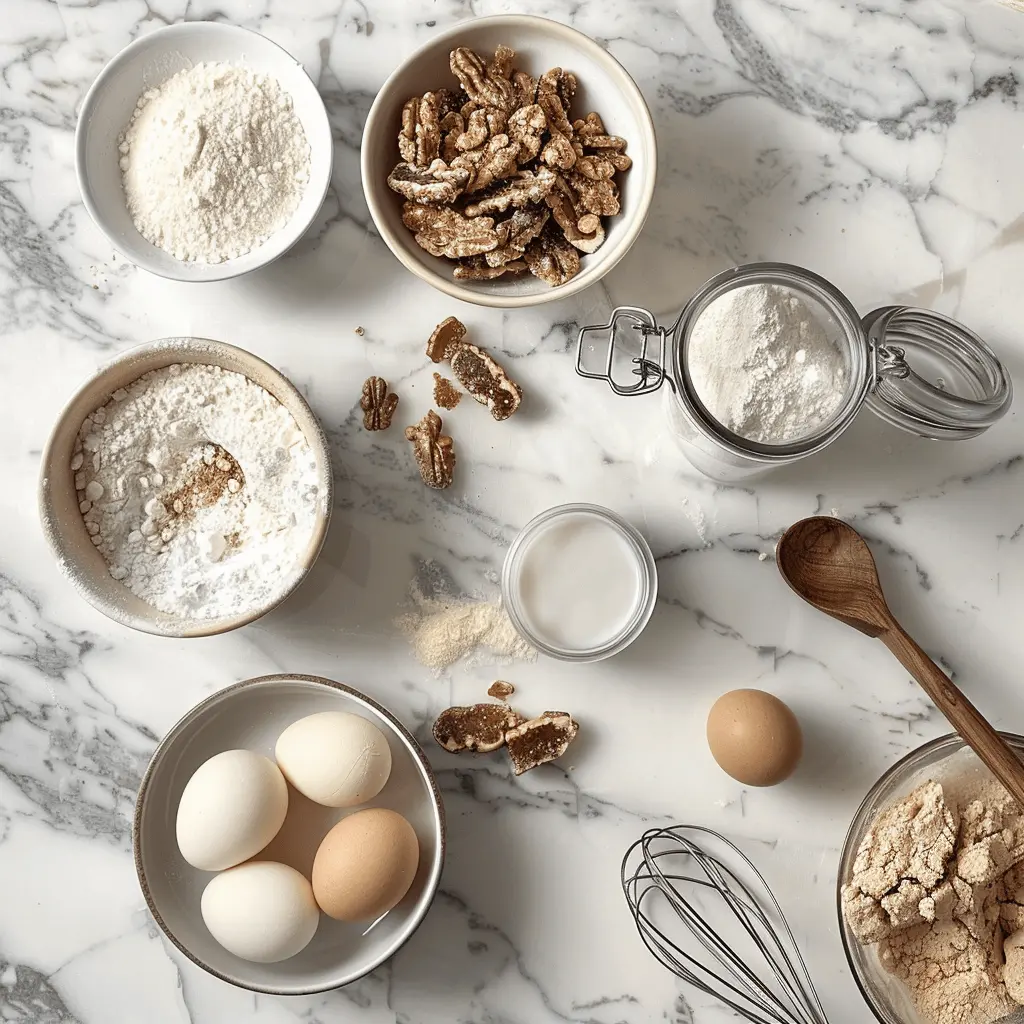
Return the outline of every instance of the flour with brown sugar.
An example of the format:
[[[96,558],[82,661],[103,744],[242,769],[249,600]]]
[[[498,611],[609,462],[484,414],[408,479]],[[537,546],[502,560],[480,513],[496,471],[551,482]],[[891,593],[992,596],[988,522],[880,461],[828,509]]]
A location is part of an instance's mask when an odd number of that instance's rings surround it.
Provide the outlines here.
[[[1024,1002],[1024,816],[1009,794],[991,778],[967,777],[940,782],[930,780],[876,817],[858,850],[851,878],[842,891],[843,916],[862,944],[877,944],[881,965],[905,984],[921,1016],[937,1024],[989,1024],[1015,1012]]]

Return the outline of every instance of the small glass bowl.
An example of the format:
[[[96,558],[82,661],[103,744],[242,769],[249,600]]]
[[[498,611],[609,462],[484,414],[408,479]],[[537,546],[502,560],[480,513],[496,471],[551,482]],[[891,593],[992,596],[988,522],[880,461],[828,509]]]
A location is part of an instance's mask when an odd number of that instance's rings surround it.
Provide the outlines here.
[[[648,543],[635,527],[609,509],[594,504],[566,504],[549,509],[535,517],[522,529],[513,542],[504,560],[501,581],[502,600],[506,611],[516,629],[525,640],[542,653],[559,660],[580,663],[597,662],[618,653],[631,644],[645,628],[653,612],[657,595],[657,568]],[[521,601],[519,581],[525,555],[532,540],[559,518],[580,516],[598,518],[617,532],[626,543],[635,560],[640,582],[640,590],[634,611],[622,629],[602,643],[590,648],[570,649],[550,644],[532,630]]]
[[[837,879],[837,900],[840,935],[851,972],[866,1002],[881,1024],[929,1024],[917,1011],[905,985],[881,966],[876,946],[863,946],[847,925],[842,910],[842,887],[849,880],[858,849],[871,824],[879,813],[929,779],[941,782],[948,778],[960,779],[975,773],[981,779],[992,779],[989,771],[957,734],[951,734],[931,741],[911,752],[885,772],[869,791],[853,819],[844,844]],[[1014,751],[1024,759],[1024,736],[1002,732],[1003,737]],[[1007,1024],[1021,1020],[1021,1013],[1003,1019]]]

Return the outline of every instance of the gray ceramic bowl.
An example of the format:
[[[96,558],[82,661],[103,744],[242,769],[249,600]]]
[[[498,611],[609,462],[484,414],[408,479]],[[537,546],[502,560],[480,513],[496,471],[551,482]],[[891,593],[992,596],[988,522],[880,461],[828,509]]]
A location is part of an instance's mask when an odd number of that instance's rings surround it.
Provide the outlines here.
[[[250,352],[221,342],[195,338],[167,338],[129,350],[105,365],[78,390],[61,413],[42,455],[38,500],[43,531],[62,571],[78,591],[93,606],[116,621],[142,631],[165,636],[194,637],[222,633],[254,621],[280,603],[298,586],[317,558],[327,533],[333,504],[333,478],[328,441],[319,422],[300,393],[278,370]],[[206,363],[242,374],[268,391],[291,413],[315,455],[318,472],[318,501],[315,526],[303,559],[292,574],[283,580],[281,590],[271,601],[242,615],[210,619],[180,618],[162,612],[133,595],[125,586],[111,577],[107,565],[91,541],[79,508],[71,462],[76,437],[85,417],[109,399],[112,393],[148,372],[175,363]]]
[[[443,804],[431,769],[420,747],[396,717],[372,699],[343,684],[307,675],[272,675],[243,681],[217,692],[188,712],[164,737],[153,756],[139,789],[133,828],[135,867],[149,910],[168,939],[193,962],[220,979],[249,990],[280,995],[310,994],[337,988],[359,979],[390,958],[412,935],[426,915],[439,884],[445,853],[445,822]],[[399,905],[370,927],[339,922],[322,915],[314,940],[298,955],[276,964],[259,964],[241,960],[220,946],[208,931],[199,912],[202,890],[215,875],[197,870],[185,862],[177,848],[175,822],[180,795],[193,772],[210,757],[226,749],[248,748],[273,758],[276,739],[286,727],[304,716],[325,711],[346,711],[366,718],[383,730],[392,751],[392,773],[383,790],[368,806],[392,808],[411,822],[420,843],[420,866],[411,888]],[[349,811],[315,805],[289,788],[289,812],[281,832],[256,859],[284,861],[309,877],[313,859],[322,836]]]
[[[384,241],[406,268],[432,286],[453,297],[481,305],[508,308],[529,306],[570,296],[597,282],[620,261],[638,237],[646,219],[654,191],[657,168],[656,140],[653,122],[642,93],[625,69],[598,43],[569,26],[536,16],[504,15],[472,19],[436,35],[399,65],[377,94],[366,122],[361,149],[361,169],[364,192],[373,220]],[[423,251],[402,221],[402,199],[388,188],[387,176],[398,161],[397,138],[403,104],[412,96],[457,84],[449,68],[449,52],[458,45],[490,53],[501,43],[517,50],[517,66],[536,76],[555,66],[570,70],[578,76],[579,90],[572,109],[577,116],[592,110],[601,114],[609,131],[626,139],[633,166],[627,174],[620,175],[622,210],[618,216],[605,219],[607,240],[595,254],[584,256],[581,272],[566,284],[554,288],[530,275],[484,282],[461,282],[452,278],[452,263]]]
[[[326,110],[317,89],[299,62],[280,46],[256,32],[221,22],[187,22],[168,26],[139,37],[115,56],[102,70],[87,93],[80,112],[75,141],[76,174],[83,201],[92,218],[118,251],[142,269],[166,278],[192,282],[221,280],[236,277],[271,263],[292,247],[311,225],[320,208],[330,182],[333,163],[333,141]],[[145,239],[135,227],[127,209],[119,165],[118,139],[130,120],[139,96],[178,72],[203,61],[235,63],[273,76],[290,96],[310,147],[310,175],[306,190],[290,221],[258,248],[245,255],[219,264],[184,263]]]

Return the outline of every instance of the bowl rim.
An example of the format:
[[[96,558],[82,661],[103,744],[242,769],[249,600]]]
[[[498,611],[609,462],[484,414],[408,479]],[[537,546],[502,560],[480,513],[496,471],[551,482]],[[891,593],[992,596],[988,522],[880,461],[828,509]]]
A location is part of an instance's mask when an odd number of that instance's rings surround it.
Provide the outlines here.
[[[290,251],[314,223],[324,202],[333,177],[334,151],[333,135],[327,110],[319,90],[302,63],[283,46],[267,36],[253,29],[218,21],[186,21],[167,25],[137,37],[111,57],[96,76],[86,93],[78,113],[74,141],[76,183],[84,205],[92,220],[115,250],[136,267],[161,278],[193,284],[202,284],[238,278],[270,265]],[[232,269],[232,259],[219,264],[203,264],[204,272],[202,278],[187,269],[193,265],[179,260],[169,268],[157,268],[149,262],[140,263],[122,251],[120,242],[101,216],[93,199],[91,183],[85,169],[85,150],[92,110],[103,90],[112,85],[114,76],[125,61],[139,51],[151,46],[153,40],[187,36],[206,31],[214,31],[246,37],[255,36],[279,51],[299,68],[309,81],[319,101],[314,115],[319,124],[316,136],[326,138],[327,166],[318,202],[301,224],[296,218],[288,221],[279,231],[290,235],[290,240],[281,251],[244,270]],[[311,179],[306,188],[317,187]],[[257,252],[266,247],[265,243],[253,252]],[[311,151],[315,143],[309,138]]]
[[[438,889],[447,853],[447,828],[445,807],[434,771],[425,753],[411,733],[394,714],[374,699],[351,686],[325,677],[300,673],[274,673],[238,681],[214,692],[187,711],[166,733],[155,748],[139,785],[131,829],[133,858],[137,878],[150,914],[166,938],[193,963],[214,977],[245,990],[280,996],[300,996],[332,991],[356,982],[392,958],[416,932],[432,906]],[[156,907],[144,872],[140,847],[142,814],[151,779],[171,743],[180,736],[212,706],[231,699],[231,695],[245,689],[264,687],[278,683],[296,681],[325,687],[342,692],[373,709],[387,721],[412,755],[429,789],[434,816],[437,848],[425,891],[431,894],[422,909],[412,917],[405,929],[376,961],[356,975],[336,984],[307,986],[287,989],[249,984],[228,976],[204,962],[188,950],[172,933]]]
[[[623,259],[640,235],[648,217],[657,181],[657,135],[650,109],[641,90],[625,67],[595,40],[570,25],[535,15],[507,14],[465,19],[431,37],[406,56],[388,76],[375,95],[363,129],[364,140],[374,132],[383,130],[383,98],[411,63],[427,52],[456,39],[470,28],[530,25],[564,39],[585,52],[613,78],[640,113],[642,144],[648,152],[650,168],[648,179],[638,197],[635,210],[623,236],[601,260],[592,271],[584,270],[568,282],[533,295],[496,294],[477,291],[431,269],[412,257],[394,240],[398,237],[385,222],[382,202],[377,201],[377,191],[387,183],[371,185],[373,174],[369,167],[370,147],[361,145],[360,172],[364,197],[377,232],[395,257],[416,277],[452,298],[487,307],[508,309],[530,307],[567,298],[597,283]]]
[[[278,369],[252,352],[229,343],[193,336],[159,338],[128,349],[102,364],[67,400],[51,429],[41,455],[37,492],[37,507],[43,534],[61,573],[91,606],[119,624],[155,636],[184,639],[219,635],[252,623],[282,604],[306,578],[319,556],[326,540],[334,505],[334,475],[329,441],[320,421],[298,388]],[[251,362],[276,381],[308,415],[317,429],[305,441],[317,451],[323,470],[317,483],[324,491],[318,498],[310,551],[300,570],[291,575],[287,586],[268,603],[242,615],[205,619],[175,619],[169,615],[159,620],[143,619],[106,600],[89,584],[85,574],[68,570],[78,565],[78,559],[73,555],[55,509],[52,484],[53,452],[58,433],[68,423],[71,410],[84,393],[114,369],[137,358],[152,353],[167,352],[167,366],[179,361],[175,356],[185,350],[198,351],[209,358],[195,361],[218,366],[223,353],[230,353],[242,363]],[[140,376],[160,366],[140,371]],[[166,623],[174,623],[179,628],[172,628]]]
[[[844,884],[843,866],[851,850],[857,826],[869,807],[897,774],[914,762],[945,746],[949,748],[946,754],[952,754],[961,749],[970,749],[970,744],[959,734],[955,732],[941,735],[911,750],[888,768],[882,774],[870,788],[853,815],[841,848],[836,885],[836,903],[840,939],[850,973],[865,1003],[880,1024],[904,1024],[896,1016],[888,1013],[886,1008],[878,1006],[873,997],[865,987],[851,950],[852,936],[843,916],[842,901],[842,892]],[[1003,739],[1016,746],[1024,753],[1024,735],[1009,731],[997,730]]]

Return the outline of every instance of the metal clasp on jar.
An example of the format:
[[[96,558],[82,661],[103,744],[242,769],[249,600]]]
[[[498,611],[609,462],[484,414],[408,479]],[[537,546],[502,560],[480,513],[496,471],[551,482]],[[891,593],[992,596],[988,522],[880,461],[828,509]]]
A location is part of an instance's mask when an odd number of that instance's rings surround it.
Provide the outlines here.
[[[645,395],[655,392],[666,382],[676,392],[676,384],[666,367],[670,336],[676,327],[666,328],[659,326],[650,310],[639,307],[623,306],[614,309],[608,324],[585,326],[578,333],[576,372],[582,377],[606,381],[617,395]],[[631,374],[639,379],[630,383],[617,381],[614,373],[617,348],[617,331],[621,325],[626,325],[641,336],[640,352],[630,358]],[[588,370],[584,364],[585,339],[588,334],[608,334],[608,344],[603,371]],[[657,347],[657,359],[651,357],[651,347]]]

